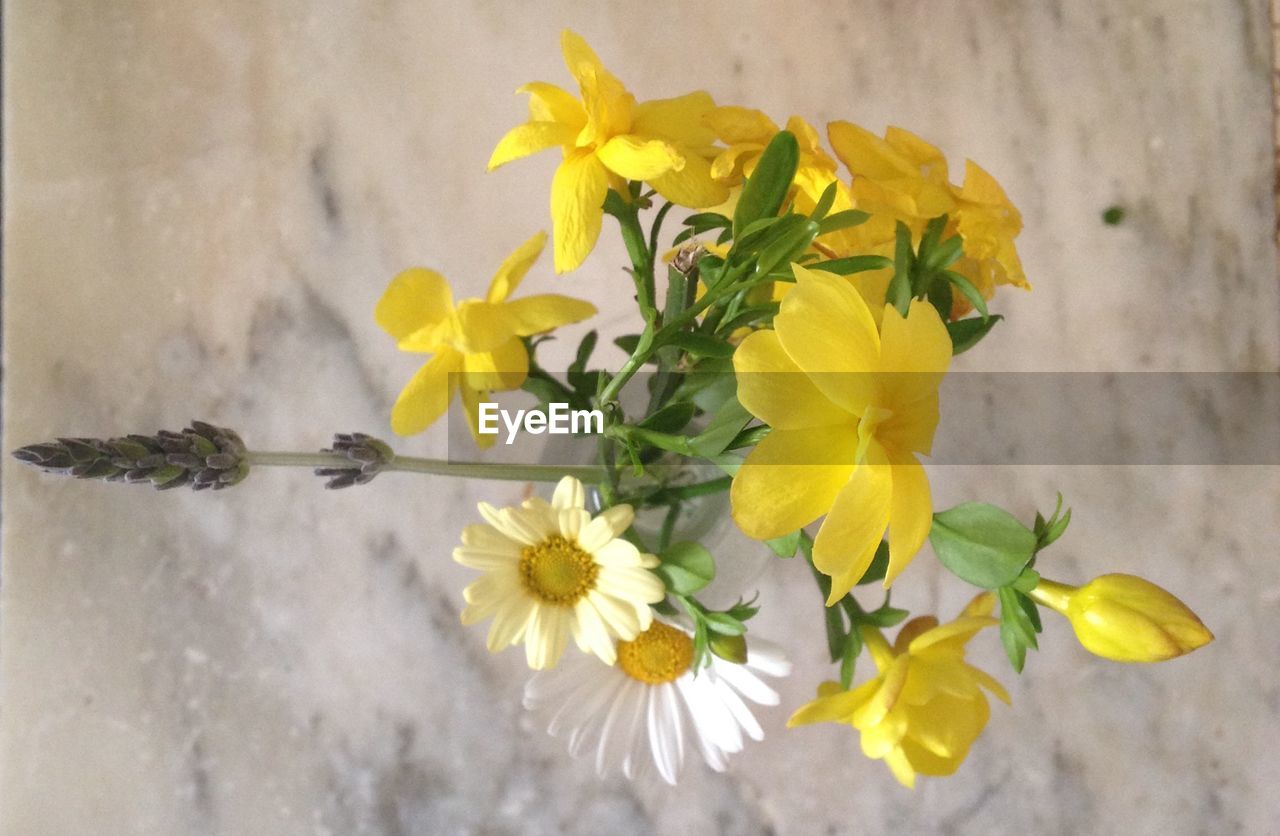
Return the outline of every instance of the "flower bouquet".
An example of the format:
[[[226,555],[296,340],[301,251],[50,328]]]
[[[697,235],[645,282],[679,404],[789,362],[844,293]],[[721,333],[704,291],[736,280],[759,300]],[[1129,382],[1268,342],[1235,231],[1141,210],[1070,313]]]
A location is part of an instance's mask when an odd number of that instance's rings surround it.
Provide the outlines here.
[[[757,598],[714,607],[704,591],[724,566],[743,558],[702,538],[681,536],[681,521],[698,510],[728,508],[734,525],[764,552],[808,568],[817,584],[812,624],[823,623],[833,673],[809,703],[794,707],[788,725],[828,722],[853,726],[868,757],[882,760],[902,784],[956,771],[989,718],[988,694],[1010,700],[997,678],[966,661],[967,644],[991,628],[1018,673],[1037,641],[1045,608],[1066,618],[1085,650],[1121,663],[1163,661],[1199,648],[1214,638],[1193,612],[1169,592],[1130,574],[1107,574],[1077,586],[1043,576],[1040,557],[1065,533],[1073,514],[1062,502],[1030,522],[978,501],[936,511],[921,456],[929,456],[942,410],[939,390],[954,355],[974,348],[1002,319],[988,307],[1001,285],[1029,289],[1015,246],[1022,218],[993,176],[971,161],[955,186],[942,151],[900,127],[879,136],[844,120],[827,125],[828,153],[817,130],[797,116],[782,128],[757,109],[717,105],[706,92],[638,102],[578,35],[565,31],[561,48],[579,94],[542,81],[526,84],[530,119],[499,139],[489,169],[547,149],[563,154],[550,189],[554,270],[571,274],[589,258],[609,215],[631,260],[618,291],[635,297],[636,330],[613,336],[628,358],[615,370],[594,361],[598,333],[590,331],[563,372],[540,365],[537,349],[559,328],[591,319],[596,308],[564,294],[525,292],[521,285],[548,241],[539,231],[500,263],[483,297],[457,300],[445,276],[417,267],[395,275],[372,313],[400,350],[428,356],[404,387],[389,416],[393,433],[410,437],[435,425],[457,396],[476,447],[503,449],[525,435],[564,434],[586,453],[571,464],[406,457],[372,434],[337,434],[330,448],[314,453],[254,451],[232,430],[200,421],[181,431],[103,439],[67,438],[22,447],[13,454],[38,468],[82,478],[218,491],[238,484],[261,466],[307,466],[334,489],[362,485],[386,472],[541,483],[548,489],[512,508],[480,503],[477,518],[461,528],[453,559],[480,574],[462,591],[464,624],[487,623],[490,652],[521,644],[532,674],[523,700],[576,755],[590,756],[600,772],[653,773],[673,784],[694,752],[716,771],[764,731],[751,706],[779,703],[772,682],[791,673],[785,650],[751,630]],[[971,602],[949,621],[892,606],[889,593],[927,542],[946,571],[976,590]],[[493,396],[516,389],[528,394],[514,418]]]

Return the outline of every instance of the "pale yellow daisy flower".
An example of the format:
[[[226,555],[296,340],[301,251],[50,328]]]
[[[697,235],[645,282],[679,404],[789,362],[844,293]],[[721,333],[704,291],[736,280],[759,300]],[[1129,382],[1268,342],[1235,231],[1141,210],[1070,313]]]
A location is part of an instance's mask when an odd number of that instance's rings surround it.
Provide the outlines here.
[[[581,481],[567,476],[558,483],[551,504],[539,498],[527,499],[521,506],[498,509],[485,502],[477,506],[487,524],[468,525],[452,555],[457,563],[486,573],[464,590],[463,623],[468,625],[492,616],[487,645],[491,653],[524,642],[529,667],[542,670],[556,666],[571,635],[579,648],[611,665],[616,661],[615,640],[631,641],[652,623],[651,604],[662,600],[666,591],[660,579],[649,570],[660,563],[654,555],[644,554],[621,536],[635,519],[632,507],[624,504],[611,507],[594,518],[585,509],[585,495]]]

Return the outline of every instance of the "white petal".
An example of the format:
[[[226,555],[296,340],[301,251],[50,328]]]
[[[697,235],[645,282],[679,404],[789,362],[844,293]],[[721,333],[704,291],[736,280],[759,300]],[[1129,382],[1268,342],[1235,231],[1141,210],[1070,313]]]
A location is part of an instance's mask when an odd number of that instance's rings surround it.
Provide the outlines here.
[[[597,517],[581,528],[577,536],[578,545],[585,551],[593,554],[616,538],[612,527],[607,520],[601,517]]]
[[[635,517],[634,509],[629,504],[620,504],[605,510],[596,519],[602,519],[606,521],[612,530],[615,537],[621,536],[633,524]]]
[[[654,603],[661,600],[665,594],[665,587],[661,579],[646,569],[634,568],[602,567],[596,579],[596,589],[603,593],[617,597],[630,602]]]
[[[727,756],[714,742],[707,723],[703,721],[701,703],[696,695],[690,693],[693,677],[683,676],[676,681],[676,685],[684,699],[689,710],[693,734],[704,759],[711,768],[718,772],[724,771],[727,767]]]
[[[638,567],[643,565],[641,554],[637,548],[631,543],[621,539],[614,539],[594,550],[592,554],[597,563],[603,566],[616,567]]]
[[[781,647],[764,639],[752,639],[748,644],[748,658],[745,667],[772,677],[784,677],[789,676],[792,670],[792,666]]]
[[[595,608],[612,634],[628,641],[633,640],[643,627],[634,607],[613,597],[603,594],[597,590],[593,590],[588,593],[588,599]]]
[[[581,508],[565,508],[557,511],[557,526],[560,533],[567,539],[577,542],[580,531],[590,522],[590,514]]]
[[[575,606],[575,622],[579,648],[585,652],[595,654],[604,664],[613,665],[616,660],[616,647],[607,626],[591,599],[587,597],[579,600]]]
[[[706,734],[711,743],[726,753],[732,753],[741,751],[743,744],[740,727],[720,700],[710,676],[704,671],[696,677],[686,674],[688,681],[686,692],[695,720]]]
[[[564,476],[556,486],[551,505],[558,510],[572,508],[583,509],[585,504],[585,495],[582,483],[576,478],[569,476]]]
[[[621,683],[618,676],[608,676],[602,678],[601,686],[592,693],[589,699],[579,704],[577,709],[583,721],[569,734],[568,747],[571,756],[578,757],[595,746]]]
[[[648,687],[641,687],[629,731],[629,743],[623,763],[623,771],[627,778],[634,780],[641,771],[643,764],[650,762],[652,758],[646,721],[649,711],[649,705],[653,698],[652,689]]]
[[[671,728],[671,718],[668,714],[667,694],[671,690],[658,686],[651,689],[647,720],[648,733],[654,761],[660,775],[668,784],[675,785],[678,778],[678,769],[675,753],[677,731]]]
[[[490,652],[498,652],[520,641],[527,629],[535,609],[535,605],[529,598],[518,597],[509,601],[507,605],[498,609],[489,631],[487,645]]]
[[[726,682],[716,679],[714,685],[717,697],[733,716],[739,726],[754,740],[763,740],[763,731],[758,722],[750,710],[737,694],[729,686]],[[730,751],[740,751],[740,747]]]
[[[744,697],[758,704],[771,706],[779,704],[779,694],[758,678],[744,666],[725,661],[717,658],[712,660],[718,677],[729,684]]]
[[[474,550],[497,554],[513,554],[518,556],[520,552],[520,546],[494,527],[486,524],[470,524],[464,527],[461,537],[462,545]]]
[[[602,728],[597,749],[595,762],[597,774],[604,777],[612,766],[621,766],[630,746],[631,727],[638,705],[642,700],[642,684],[623,673],[619,678],[619,686]]]

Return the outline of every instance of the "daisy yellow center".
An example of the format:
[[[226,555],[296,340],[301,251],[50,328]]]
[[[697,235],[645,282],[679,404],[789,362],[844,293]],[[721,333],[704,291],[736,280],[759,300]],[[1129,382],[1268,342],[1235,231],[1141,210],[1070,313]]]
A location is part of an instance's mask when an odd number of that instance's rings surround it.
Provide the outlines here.
[[[649,629],[638,635],[635,640],[620,642],[617,647],[617,662],[623,671],[634,679],[653,685],[674,681],[690,667],[693,656],[693,642],[683,631],[655,621]]]
[[[519,572],[524,586],[535,597],[546,603],[564,606],[572,606],[594,588],[599,571],[599,566],[590,555],[577,544],[560,535],[552,535],[536,545],[525,547],[521,553]]]

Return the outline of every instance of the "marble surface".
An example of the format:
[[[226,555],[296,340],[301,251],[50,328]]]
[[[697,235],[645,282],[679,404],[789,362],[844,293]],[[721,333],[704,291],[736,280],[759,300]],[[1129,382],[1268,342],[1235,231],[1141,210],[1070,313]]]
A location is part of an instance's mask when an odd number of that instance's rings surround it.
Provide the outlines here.
[[[901,123],[995,173],[1027,218],[1020,246],[1034,293],[1002,292],[995,307],[1010,317],[962,367],[983,370],[1275,371],[1280,365],[1280,310],[1273,239],[1270,25],[1264,1],[1118,0],[1109,3],[897,2],[576,4],[367,2],[177,3],[158,1],[9,0],[5,5],[4,449],[50,437],[177,428],[194,416],[239,428],[253,447],[315,449],[335,431],[385,432],[390,403],[415,366],[374,327],[370,310],[390,275],[411,263],[432,265],[477,295],[501,256],[546,223],[550,154],[485,176],[491,146],[525,111],[511,89],[533,78],[564,82],[556,35],[563,25],[580,30],[638,95],[657,98],[704,86],[720,101],[880,127]],[[0,829],[4,834],[686,832],[1268,832],[1280,818],[1280,616],[1280,564],[1275,559],[1280,467],[946,466],[932,471],[937,505],[984,497],[1028,517],[1062,489],[1076,510],[1071,532],[1051,554],[1055,575],[1077,581],[1116,567],[1154,578],[1192,603],[1219,637],[1211,648],[1164,666],[1127,668],[1091,658],[1055,623],[1020,679],[1005,667],[994,635],[978,643],[977,658],[1012,689],[1013,708],[1000,707],[958,776],[907,792],[835,727],[783,731],[786,707],[766,713],[767,740],[739,756],[725,776],[694,767],[677,789],[599,780],[524,716],[518,702],[526,672],[518,653],[487,655],[480,632],[459,626],[460,591],[470,575],[447,557],[476,500],[514,501],[526,488],[390,475],[361,490],[325,493],[306,472],[268,471],[219,496],[62,482],[4,462],[0,667]],[[816,594],[802,566],[775,561],[765,568],[758,631],[791,647],[797,671],[782,687],[785,706],[797,706],[827,673]],[[610,240],[578,274],[554,280],[547,260],[528,284],[594,299],[606,333],[628,327],[619,248]],[[901,581],[900,603],[954,612],[967,595],[922,558]],[[1062,402],[1045,431],[1069,433],[1093,403]],[[443,454],[444,427],[399,444],[404,453]],[[1128,208],[1123,225],[1104,227],[1099,215],[1113,203]]]

